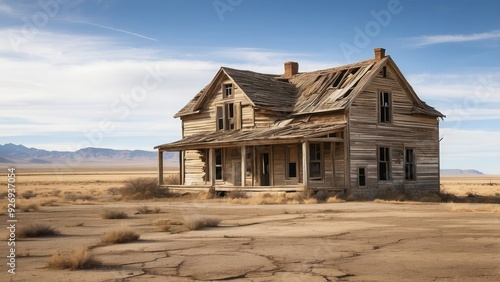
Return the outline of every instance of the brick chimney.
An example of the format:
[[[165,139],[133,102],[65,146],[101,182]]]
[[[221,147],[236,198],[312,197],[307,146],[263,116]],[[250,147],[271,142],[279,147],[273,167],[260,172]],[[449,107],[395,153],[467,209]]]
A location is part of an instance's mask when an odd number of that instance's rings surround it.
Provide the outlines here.
[[[290,78],[294,75],[298,73],[299,66],[297,62],[290,61],[284,63],[284,71],[285,69],[284,76],[286,78]]]
[[[375,61],[379,61],[385,57],[385,53],[386,49],[382,48],[375,48],[374,51],[375,57]]]

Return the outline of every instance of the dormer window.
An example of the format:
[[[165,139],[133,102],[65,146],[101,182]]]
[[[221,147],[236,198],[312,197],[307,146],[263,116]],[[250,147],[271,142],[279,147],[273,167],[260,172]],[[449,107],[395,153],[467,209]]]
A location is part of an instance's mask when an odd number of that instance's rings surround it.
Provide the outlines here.
[[[232,97],[233,93],[233,84],[229,83],[230,84],[224,84],[223,87],[223,97],[226,98]]]

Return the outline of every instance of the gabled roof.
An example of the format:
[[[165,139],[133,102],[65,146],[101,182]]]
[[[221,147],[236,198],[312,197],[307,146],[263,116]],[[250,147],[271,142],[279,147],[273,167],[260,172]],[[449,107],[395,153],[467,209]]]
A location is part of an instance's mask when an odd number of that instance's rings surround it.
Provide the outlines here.
[[[235,84],[239,86],[255,107],[266,109],[273,111],[288,112],[292,112],[296,94],[296,90],[294,86],[287,82],[276,79],[277,75],[259,73],[246,70],[240,70],[224,67],[221,68],[211,83],[205,87],[185,106],[173,117],[180,117],[192,114],[197,113],[203,105],[203,101],[208,98],[211,89],[218,87],[217,83],[222,75],[227,75]]]
[[[394,73],[395,77],[413,102],[413,113],[424,114],[439,117],[445,117],[442,113],[429,106],[419,98],[389,55],[379,60],[373,59],[323,70],[295,74],[290,78],[274,75],[222,67],[210,84],[203,89],[183,108],[174,117],[180,117],[197,113],[203,107],[203,103],[215,87],[219,87],[218,83],[222,75],[227,75],[233,82],[239,86],[255,107],[275,111],[283,112],[294,116],[341,110],[347,109],[357,95],[363,91],[381,70],[383,66],[388,66]]]

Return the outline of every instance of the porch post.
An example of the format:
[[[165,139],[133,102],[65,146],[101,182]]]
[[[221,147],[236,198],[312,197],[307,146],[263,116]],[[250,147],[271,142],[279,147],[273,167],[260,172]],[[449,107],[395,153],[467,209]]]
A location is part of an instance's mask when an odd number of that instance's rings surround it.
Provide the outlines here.
[[[159,186],[163,185],[164,181],[163,180],[163,150],[162,152],[159,148],[158,153],[158,184]]]
[[[209,172],[210,170],[210,182],[212,187],[215,187],[215,180],[216,174],[215,169],[215,150],[214,148],[210,148],[209,151],[209,162],[211,163],[207,164],[210,166]]]
[[[303,172],[303,184],[305,189],[307,189],[309,186],[309,143],[306,139],[302,144],[302,152]]]
[[[179,167],[180,171],[179,174],[180,185],[184,185],[185,175],[184,154],[185,156],[184,152],[186,151],[179,151]]]
[[[242,146],[241,149],[241,186],[244,187],[246,186],[246,146]]]

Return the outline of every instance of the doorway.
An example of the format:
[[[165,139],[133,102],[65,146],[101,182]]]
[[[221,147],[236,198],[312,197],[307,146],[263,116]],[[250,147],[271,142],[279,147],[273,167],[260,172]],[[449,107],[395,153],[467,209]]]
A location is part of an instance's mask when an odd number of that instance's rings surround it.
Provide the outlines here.
[[[270,184],[270,160],[269,153],[265,152],[260,154],[261,164],[260,186],[269,186]]]

